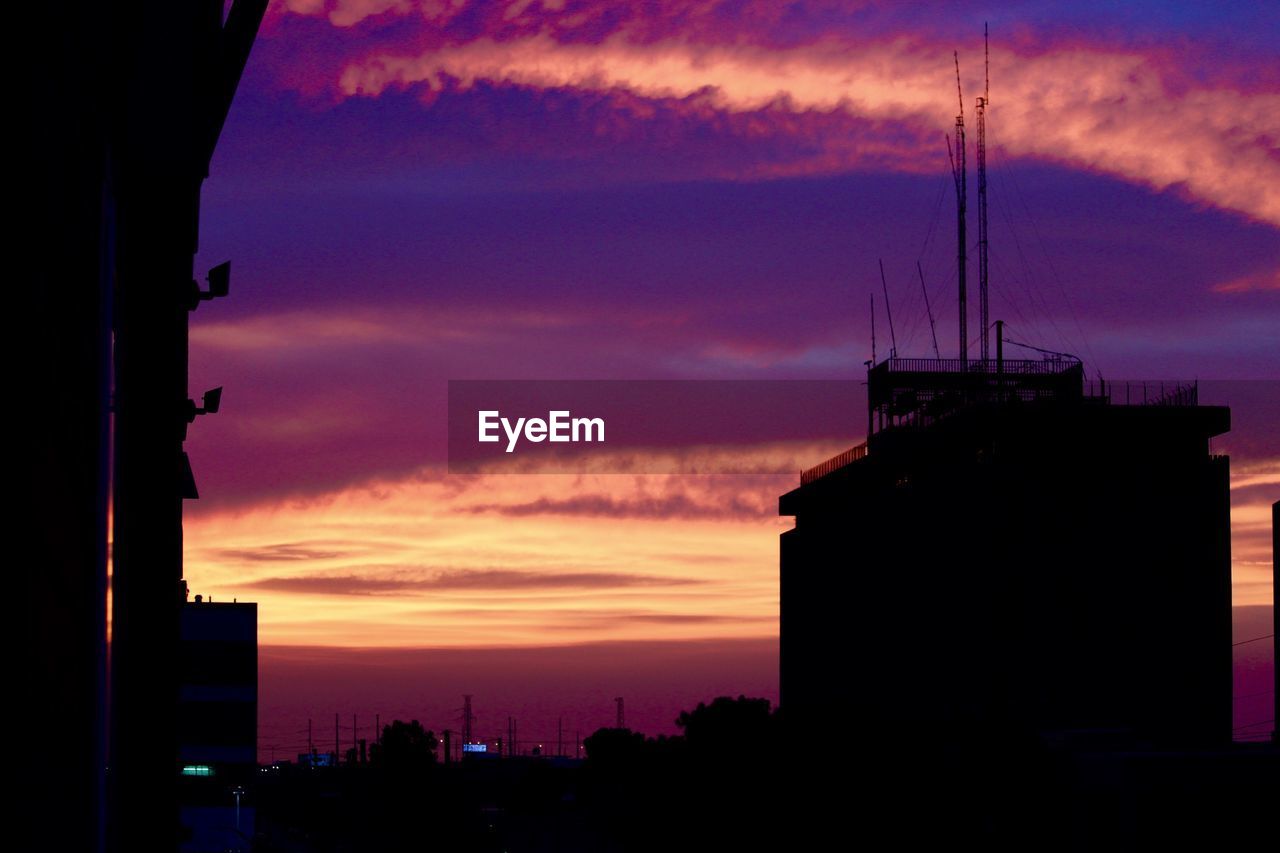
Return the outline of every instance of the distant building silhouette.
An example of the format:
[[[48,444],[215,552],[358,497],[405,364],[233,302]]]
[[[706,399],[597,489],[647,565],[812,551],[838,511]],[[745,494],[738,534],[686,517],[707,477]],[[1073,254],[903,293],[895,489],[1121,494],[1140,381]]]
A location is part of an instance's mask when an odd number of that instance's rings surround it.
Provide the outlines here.
[[[198,597],[184,604],[181,612],[180,681],[177,722],[180,771],[180,818],[183,828],[182,851],[217,851],[249,849],[253,833],[253,807],[249,804],[238,805],[235,790],[249,787],[257,770],[257,604],[208,602]]]
[[[795,732],[827,730],[838,720],[853,741],[964,738],[966,730],[1030,736],[1057,742],[1211,745],[1230,742],[1232,722],[1231,589],[1227,458],[1209,453],[1209,439],[1230,429],[1228,408],[1198,405],[1195,384],[1085,383],[1082,366],[1074,360],[1010,361],[889,359],[868,369],[868,442],[804,473],[800,487],[780,497],[780,514],[795,517],[795,528],[781,535],[782,701]]]

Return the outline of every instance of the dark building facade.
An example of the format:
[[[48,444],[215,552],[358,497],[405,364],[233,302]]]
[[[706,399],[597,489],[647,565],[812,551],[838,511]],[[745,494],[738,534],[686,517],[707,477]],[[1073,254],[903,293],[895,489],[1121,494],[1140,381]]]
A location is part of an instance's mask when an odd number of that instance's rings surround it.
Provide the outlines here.
[[[960,741],[979,731],[984,738],[1129,744],[1218,745],[1230,742],[1232,722],[1231,593],[1227,457],[1210,455],[1209,438],[1229,430],[1229,409],[1197,405],[1195,385],[1086,384],[1080,364],[1067,360],[978,362],[891,359],[868,370],[869,441],[803,474],[800,487],[780,497],[780,514],[795,517],[795,527],[781,535],[782,700],[794,731],[824,731],[836,720],[854,741]]]
[[[41,568],[19,574],[27,649],[19,662],[25,691],[38,698],[51,738],[21,739],[18,766],[30,769],[23,783],[31,806],[21,824],[19,849],[134,850],[145,837],[158,849],[173,850],[178,842],[175,709],[182,570],[182,501],[196,496],[183,445],[188,422],[187,319],[194,298],[200,187],[268,0],[107,1],[66,5],[11,3],[13,33],[39,36],[48,65],[16,93],[14,194],[16,303],[12,307],[18,410],[20,529],[29,552],[14,562]],[[110,646],[108,640],[108,503],[111,507]]]
[[[218,603],[203,601],[200,596],[184,605],[181,612],[181,670],[177,720],[180,773],[180,817],[183,828],[181,849],[187,851],[249,850],[253,832],[253,807],[243,798],[257,771],[257,605],[253,603]]]

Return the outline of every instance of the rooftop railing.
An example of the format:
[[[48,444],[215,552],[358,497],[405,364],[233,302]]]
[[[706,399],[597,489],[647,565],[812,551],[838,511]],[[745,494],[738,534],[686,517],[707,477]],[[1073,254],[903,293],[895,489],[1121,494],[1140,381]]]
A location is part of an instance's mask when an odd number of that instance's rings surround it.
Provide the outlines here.
[[[801,484],[806,485],[837,470],[866,457],[868,449],[867,442],[860,444],[832,457],[817,465],[805,470],[801,474]]]
[[[1198,382],[1193,380],[1135,380],[1117,381],[1089,380],[1082,383],[1082,397],[1108,405],[1139,406],[1176,406],[1193,407],[1198,405]],[[892,359],[877,366],[890,372],[985,373],[982,362],[965,362],[959,359]],[[801,472],[801,484],[806,485],[866,457],[869,446],[864,442]],[[1073,362],[1047,360],[1043,361],[1022,360],[1004,363],[1008,375],[1027,374],[1052,375],[1076,366]],[[897,420],[896,427],[924,427],[954,411],[966,407],[961,401],[934,416],[921,405],[910,416]],[[1002,399],[1027,401],[1034,398],[1041,391],[1020,389],[1012,386],[1001,389]],[[994,371],[994,361],[985,363]]]
[[[1084,392],[1086,397],[1102,400],[1111,405],[1142,406],[1198,406],[1198,380],[1125,380],[1121,381],[1099,380],[1085,381]]]
[[[927,373],[970,374],[1050,375],[1062,373],[1080,364],[1068,359],[968,359],[891,358],[874,366],[873,370],[882,369],[892,373],[912,372]]]

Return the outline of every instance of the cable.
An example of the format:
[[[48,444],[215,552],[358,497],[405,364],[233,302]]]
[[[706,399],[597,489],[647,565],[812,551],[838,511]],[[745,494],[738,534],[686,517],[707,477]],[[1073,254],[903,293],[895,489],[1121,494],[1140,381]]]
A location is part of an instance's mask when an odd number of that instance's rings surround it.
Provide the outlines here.
[[[1233,728],[1233,732],[1241,731],[1241,730],[1263,725],[1272,724],[1276,721],[1272,718],[1240,726]]]
[[[1265,635],[1256,637],[1238,642],[1232,643],[1233,647],[1247,644],[1267,639],[1272,639],[1276,635],[1272,634]]]
[[[1043,354],[1068,358],[1080,363],[1081,359],[1073,354],[1048,350],[1028,344],[1012,340],[1006,337],[1002,341],[1012,345],[1021,347],[1039,352]]]

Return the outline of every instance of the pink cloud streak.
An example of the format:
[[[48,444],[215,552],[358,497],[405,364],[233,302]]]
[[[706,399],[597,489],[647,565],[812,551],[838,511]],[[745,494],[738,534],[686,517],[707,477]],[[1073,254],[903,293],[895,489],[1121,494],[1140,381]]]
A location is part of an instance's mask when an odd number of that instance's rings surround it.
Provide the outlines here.
[[[619,3],[530,0],[483,4],[459,0],[284,0],[274,7],[271,30],[282,31],[291,19],[325,19],[344,39],[299,69],[279,68],[282,83],[342,100],[413,89],[427,108],[437,93],[493,85],[617,98],[622,122],[646,123],[646,113],[636,99],[672,108],[693,125],[730,123],[745,138],[796,137],[796,161],[738,166],[739,178],[831,173],[868,168],[913,171],[938,168],[942,137],[956,111],[951,42],[918,34],[850,35],[852,16],[893,11],[877,3],[801,4],[812,19],[843,19],[839,35],[789,37],[780,3],[661,2],[638,8]],[[1037,158],[1112,176],[1160,191],[1174,190],[1195,201],[1280,226],[1280,96],[1272,76],[1216,65],[1211,73],[1186,68],[1187,57],[1169,48],[1132,46],[1074,36],[1038,37],[1024,27],[995,35],[990,63],[995,86],[989,125],[998,156]],[[976,40],[962,61],[971,127],[974,96],[980,91],[980,60]]]
[[[597,44],[566,44],[544,33],[503,42],[485,38],[410,54],[382,52],[347,64],[337,86],[346,97],[375,97],[389,90],[418,86],[434,91],[454,86],[464,90],[484,82],[533,88],[630,93],[644,98],[685,100],[694,109],[741,113],[770,109],[795,114],[843,114],[944,129],[955,110],[951,57],[940,47],[904,40],[856,47],[834,39],[785,51],[744,45],[702,45],[679,40],[637,45],[620,32]],[[1280,163],[1274,144],[1280,137],[1280,95],[1203,87],[1171,93],[1163,68],[1144,54],[1081,49],[1057,50],[1030,57],[996,49],[991,58],[996,87],[989,124],[993,141],[1010,155],[1040,158],[1115,176],[1160,190],[1179,188],[1195,200],[1280,225]],[[817,162],[833,171],[859,167],[863,145],[835,146],[835,157]],[[970,78],[969,92],[979,92],[978,81]]]

